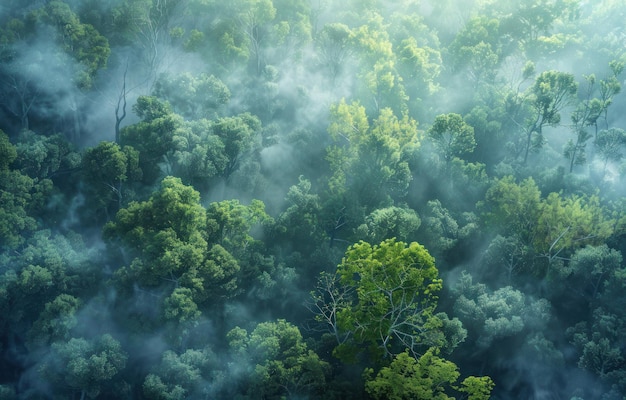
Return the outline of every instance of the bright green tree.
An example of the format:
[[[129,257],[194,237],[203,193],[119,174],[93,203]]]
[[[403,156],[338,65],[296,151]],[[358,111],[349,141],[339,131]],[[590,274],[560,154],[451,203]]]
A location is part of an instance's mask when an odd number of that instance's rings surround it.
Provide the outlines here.
[[[370,377],[365,385],[366,391],[373,399],[405,400],[412,399],[427,399],[450,400],[455,398],[448,395],[455,389],[466,394],[468,399],[477,400],[488,400],[494,384],[490,377],[477,377],[471,376],[463,380],[460,387],[455,385],[460,375],[458,368],[454,363],[439,357],[439,351],[435,348],[430,348],[422,355],[416,359],[411,356],[407,350],[397,355],[388,367],[383,367],[374,378]],[[366,375],[371,375],[374,371],[366,369]]]
[[[407,208],[393,206],[375,210],[365,218],[365,223],[361,225],[355,230],[355,234],[361,239],[368,242],[377,243],[387,239],[395,237],[399,240],[407,240],[420,228],[421,220],[415,211]]]
[[[213,123],[211,127],[212,133],[221,139],[224,147],[224,153],[228,161],[226,166],[223,171],[223,176],[227,178],[238,168],[243,157],[250,151],[254,149],[258,146],[258,135],[261,128],[261,122],[257,117],[249,113],[244,113],[236,116],[220,118]]]
[[[314,307],[318,320],[328,324],[338,341],[333,354],[344,361],[353,361],[357,355],[365,350],[376,360],[392,356],[407,348],[415,355],[424,344],[429,331],[441,328],[441,321],[432,313],[437,305],[438,293],[442,286],[434,260],[423,246],[414,242],[408,245],[392,238],[373,246],[362,241],[350,247],[337,268],[336,278],[328,280],[327,284],[318,286],[318,291],[313,293]]]

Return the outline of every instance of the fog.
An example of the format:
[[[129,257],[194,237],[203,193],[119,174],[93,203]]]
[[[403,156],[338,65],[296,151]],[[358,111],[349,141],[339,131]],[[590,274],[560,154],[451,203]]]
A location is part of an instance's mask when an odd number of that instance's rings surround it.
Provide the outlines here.
[[[373,399],[430,397],[514,399],[616,399],[626,397],[626,279],[626,137],[625,94],[626,36],[622,31],[626,8],[621,1],[588,2],[576,0],[472,1],[201,0],[4,1],[0,14],[0,399],[177,399],[226,398],[251,399]]]

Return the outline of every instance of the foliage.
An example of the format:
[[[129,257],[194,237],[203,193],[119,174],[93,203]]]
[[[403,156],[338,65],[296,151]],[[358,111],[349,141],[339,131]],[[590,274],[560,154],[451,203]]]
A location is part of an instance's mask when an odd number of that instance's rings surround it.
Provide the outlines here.
[[[354,193],[360,203],[370,208],[377,207],[386,202],[384,193],[388,193],[395,197],[402,196],[406,191],[411,178],[408,161],[411,154],[419,145],[417,123],[406,115],[399,119],[390,109],[382,109],[377,119],[370,125],[365,110],[359,103],[348,104],[343,101],[331,108],[331,121],[328,130],[335,144],[328,149],[327,159],[330,164],[332,175],[329,180],[329,188],[333,194],[342,196],[348,193]],[[372,186],[386,189],[377,194],[369,190]]]
[[[447,395],[453,388],[468,394],[468,399],[488,399],[494,386],[493,381],[488,377],[468,377],[463,380],[461,387],[456,387],[455,383],[459,377],[458,367],[452,362],[439,357],[437,349],[430,348],[416,360],[406,351],[397,355],[388,367],[383,367],[373,379],[369,379],[366,383],[366,391],[373,399],[436,399],[445,400],[454,398]],[[370,369],[367,373],[373,373]]]
[[[238,365],[245,366],[248,371],[244,382],[245,392],[253,396],[261,396],[265,398],[278,399],[287,394],[296,396],[319,395],[324,390],[329,368],[328,363],[321,360],[315,352],[309,349],[297,327],[282,319],[275,322],[269,322],[259,323],[252,332],[236,327],[227,334],[232,353],[233,359]]]
[[[89,340],[82,338],[72,338],[65,342],[58,342],[53,344],[51,357],[41,367],[41,373],[51,381],[57,384],[61,391],[80,392],[82,397],[96,398],[111,380],[126,367],[127,354],[122,350],[120,343],[107,333],[93,340]]]
[[[143,394],[149,399],[182,399],[191,396],[196,396],[207,390],[209,385],[204,380],[208,380],[212,377],[210,372],[214,366],[215,361],[213,352],[208,348],[201,349],[188,349],[181,354],[178,354],[170,350],[164,352],[161,358],[161,362],[145,378],[143,385]]]
[[[623,117],[624,93],[623,1],[527,0],[512,2],[485,0],[234,0],[62,0],[32,1],[5,0],[0,7],[0,384],[0,398],[248,398],[526,398],[530,397],[619,399],[625,392],[626,283],[625,140]]]
[[[468,153],[472,153],[476,145],[474,137],[474,129],[463,121],[462,117],[458,114],[450,113],[452,114],[438,115],[433,124],[428,130],[429,136],[435,141],[436,145],[442,154],[445,161],[449,163],[453,157],[459,157]]]
[[[318,320],[329,324],[339,343],[332,354],[345,361],[351,361],[366,348],[374,360],[384,357],[389,357],[407,348],[414,354],[423,346],[429,331],[438,328],[441,323],[433,314],[442,284],[432,258],[424,247],[414,242],[408,245],[393,239],[388,239],[374,246],[362,241],[350,247],[337,268],[336,277],[327,282],[324,274],[318,290],[313,295]]]
[[[381,242],[386,239],[393,238],[400,240],[407,240],[415,233],[420,226],[421,220],[414,210],[392,206],[375,210],[365,218],[365,223],[359,226],[356,231],[357,236],[366,241],[376,243]]]
[[[474,284],[471,274],[464,272],[454,290],[457,297],[454,306],[454,314],[468,327],[469,331],[479,348],[488,348],[494,340],[515,335],[529,328],[542,328],[548,321],[551,314],[551,307],[546,299],[533,300],[527,300],[525,295],[520,291],[508,286],[490,292],[484,284]]]
[[[156,83],[153,95],[168,102],[176,113],[188,119],[192,119],[213,118],[221,108],[229,102],[231,95],[230,91],[224,83],[213,75],[202,74],[195,76],[189,73],[184,73],[175,77],[165,76],[161,76]]]

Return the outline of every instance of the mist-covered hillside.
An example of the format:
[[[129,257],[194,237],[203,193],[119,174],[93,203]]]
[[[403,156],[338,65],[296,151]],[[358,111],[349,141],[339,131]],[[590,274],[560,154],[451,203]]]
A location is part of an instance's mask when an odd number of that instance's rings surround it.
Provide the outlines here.
[[[622,91],[626,77],[626,5],[623,1],[541,0],[4,0],[0,6],[0,399],[586,399],[626,399],[626,96]]]

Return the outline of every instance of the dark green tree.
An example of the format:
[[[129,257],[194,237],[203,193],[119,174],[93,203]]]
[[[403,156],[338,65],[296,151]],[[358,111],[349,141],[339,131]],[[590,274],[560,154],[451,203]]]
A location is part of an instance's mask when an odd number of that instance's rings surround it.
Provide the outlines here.
[[[139,167],[143,173],[143,182],[150,184],[154,183],[162,173],[163,168],[167,161],[166,156],[173,146],[173,139],[177,130],[183,126],[183,118],[172,112],[171,106],[155,97],[140,96],[132,109],[143,121],[124,127],[121,132],[120,144],[122,148],[130,146],[139,152]]]
[[[182,399],[209,393],[210,387],[216,365],[216,359],[211,349],[206,348],[200,349],[188,349],[179,355],[169,349],[163,353],[160,364],[154,368],[151,373],[146,376],[142,386],[144,396],[149,399],[160,400],[167,400]]]
[[[50,384],[54,385],[60,393],[66,393],[71,396],[78,392],[81,398],[96,398],[107,389],[107,385],[126,367],[127,355],[122,348],[119,342],[109,334],[105,334],[99,337],[89,340],[82,338],[72,338],[67,341],[54,343],[49,357],[40,367],[40,372]]]
[[[259,323],[251,333],[237,326],[227,334],[233,361],[247,369],[244,380],[240,383],[244,392],[250,396],[271,399],[279,399],[285,396],[317,396],[322,395],[327,387],[326,380],[330,369],[328,363],[321,360],[317,354],[308,347],[297,327],[281,319],[274,322]]]
[[[124,184],[128,182],[138,181],[142,175],[139,165],[139,154],[130,146],[121,147],[115,142],[102,142],[95,147],[87,149],[82,161],[83,181],[86,187],[87,202],[89,209],[103,210],[107,221],[111,211],[115,212],[128,202],[125,198],[126,191]]]

